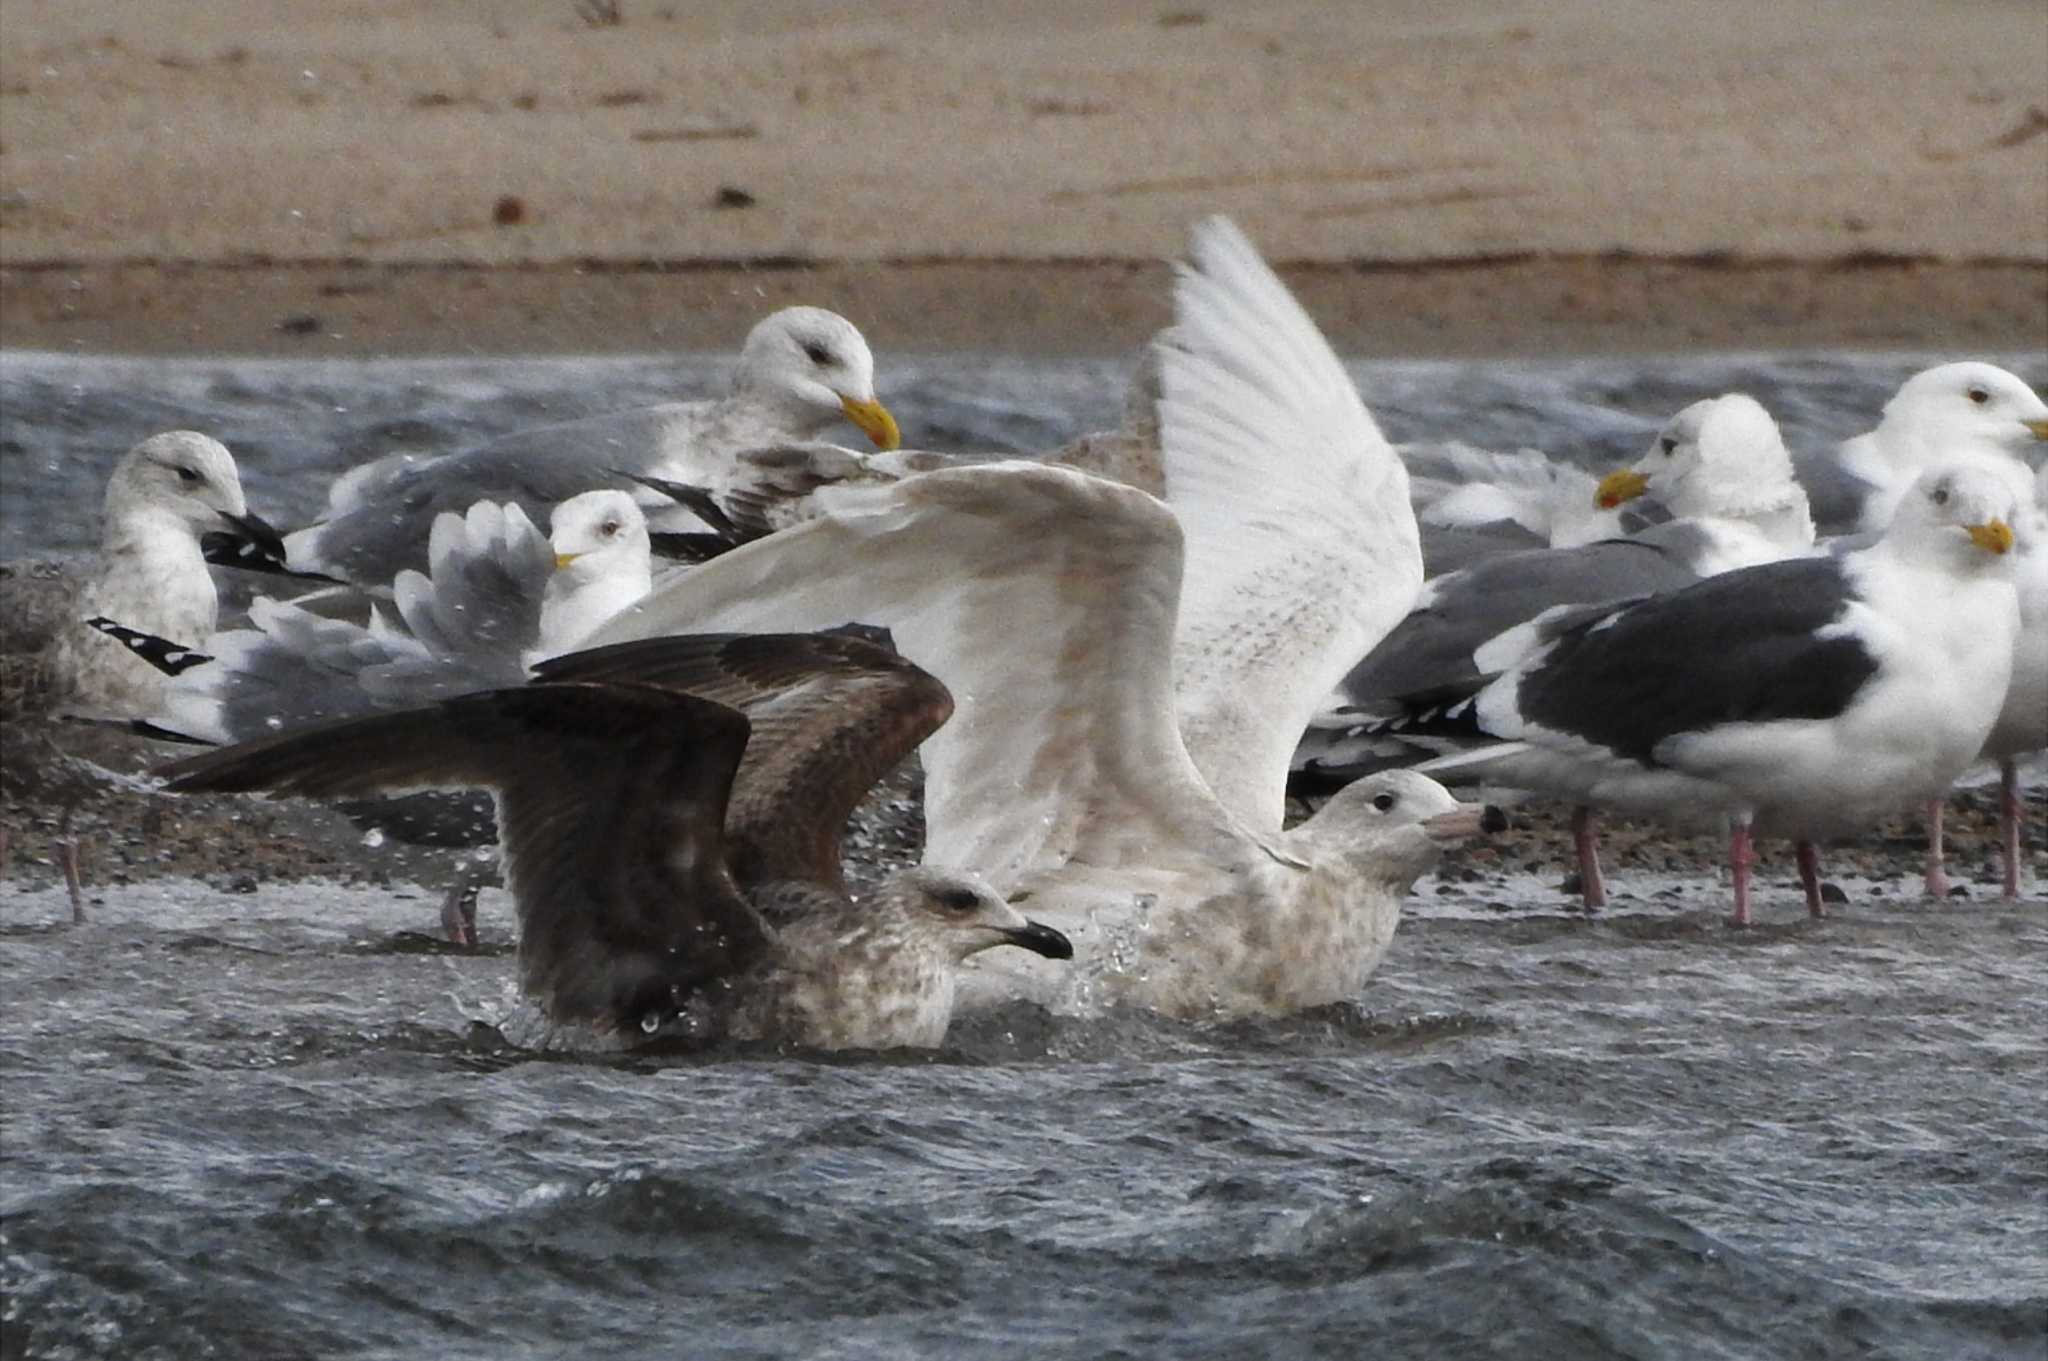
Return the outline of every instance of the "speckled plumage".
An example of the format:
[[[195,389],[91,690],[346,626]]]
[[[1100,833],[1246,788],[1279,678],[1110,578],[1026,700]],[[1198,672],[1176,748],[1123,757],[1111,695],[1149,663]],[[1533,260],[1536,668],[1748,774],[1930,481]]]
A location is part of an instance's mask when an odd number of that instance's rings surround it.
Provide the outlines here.
[[[164,769],[174,791],[265,791],[333,798],[476,785],[493,788],[508,885],[521,921],[521,978],[551,1021],[623,1036],[752,1037],[829,1048],[937,1044],[951,1015],[953,967],[972,953],[1009,943],[1059,956],[1071,950],[1057,933],[1027,921],[984,884],[968,875],[911,869],[857,904],[843,890],[837,845],[847,814],[875,777],[897,762],[950,711],[943,687],[884,649],[851,638],[799,636],[673,638],[562,661],[556,674],[523,689],[483,691],[417,710],[348,720],[183,761]],[[733,703],[691,692],[695,684]]]

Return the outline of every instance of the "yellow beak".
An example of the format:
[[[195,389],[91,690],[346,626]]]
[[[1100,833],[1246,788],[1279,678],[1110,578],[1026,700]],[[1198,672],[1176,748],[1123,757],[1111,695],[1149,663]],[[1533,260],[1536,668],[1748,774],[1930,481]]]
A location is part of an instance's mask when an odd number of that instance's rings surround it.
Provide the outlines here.
[[[2022,424],[2038,439],[2048,440],[2048,418],[2023,420]]]
[[[1985,523],[1968,527],[1968,532],[1973,542],[1981,548],[1994,554],[2003,555],[2011,550],[2015,541],[2014,533],[2006,523],[1997,518]]]
[[[1619,470],[1604,477],[1596,488],[1596,506],[1602,509],[1612,509],[1645,493],[1649,484],[1648,476],[1633,470]]]
[[[573,553],[556,553],[554,557],[554,567],[559,570],[567,567],[582,555]]]
[[[842,396],[842,408],[846,416],[868,436],[878,449],[889,451],[900,447],[900,431],[894,416],[878,401],[868,401]]]

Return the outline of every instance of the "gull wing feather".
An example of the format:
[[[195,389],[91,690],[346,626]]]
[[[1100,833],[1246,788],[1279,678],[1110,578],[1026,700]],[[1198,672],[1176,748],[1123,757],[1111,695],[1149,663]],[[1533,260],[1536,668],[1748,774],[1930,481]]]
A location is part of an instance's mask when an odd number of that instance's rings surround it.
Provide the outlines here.
[[[1317,327],[1235,226],[1218,217],[1198,225],[1175,291],[1176,324],[1161,341],[1161,433],[1168,499],[1187,536],[1187,563],[1175,655],[1176,687],[1188,751],[1225,807],[1256,832],[1276,833],[1282,825],[1289,757],[1329,689],[1408,612],[1422,584],[1421,552],[1405,471]]]
[[[1171,650],[1181,571],[1181,532],[1167,507],[1142,492],[1071,470],[1019,461],[924,473],[887,486],[820,490],[820,518],[741,547],[697,569],[600,630],[592,645],[674,633],[726,629],[816,629],[857,621],[889,628],[901,653],[943,681],[956,702],[955,716],[924,744],[928,862],[971,867],[1001,889],[1076,858],[1099,864],[1171,855],[1175,847],[1244,835],[1209,794],[1180,740],[1173,708]]]
[[[649,1010],[671,1010],[690,990],[743,970],[763,956],[770,937],[725,870],[722,835],[728,792],[749,733],[745,716],[713,701],[644,686],[564,684],[468,694],[430,707],[337,722],[176,762],[159,770],[173,792],[266,792],[319,798],[360,797],[426,789],[488,786],[494,790],[508,883],[519,909],[523,982],[557,1020],[629,1025]]]
[[[805,879],[845,893],[839,850],[847,819],[873,786],[946,721],[954,707],[945,686],[923,669],[881,646],[837,634],[708,634],[616,644],[544,661],[534,668],[541,681],[617,681],[679,690],[728,705],[748,716],[753,733],[734,783],[726,824],[727,862],[742,886],[773,880]]]

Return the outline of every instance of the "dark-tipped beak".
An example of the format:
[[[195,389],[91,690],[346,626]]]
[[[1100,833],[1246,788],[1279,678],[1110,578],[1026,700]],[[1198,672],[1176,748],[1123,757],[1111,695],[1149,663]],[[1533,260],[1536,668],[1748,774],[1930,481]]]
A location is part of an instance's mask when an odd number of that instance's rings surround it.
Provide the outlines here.
[[[227,537],[234,557],[222,563],[209,555],[209,561],[217,561],[218,565],[286,567],[286,549],[282,536],[275,527],[254,514],[236,516],[223,511],[219,517],[233,528],[234,533]]]
[[[1071,941],[1062,932],[1038,922],[1027,920],[1025,927],[1008,929],[1005,933],[1006,941],[1051,959],[1071,959],[1074,953]]]
[[[1424,820],[1421,825],[1431,839],[1440,842],[1457,842],[1483,832],[1492,833],[1505,830],[1508,824],[1505,814],[1497,806],[1463,803],[1454,810]]]

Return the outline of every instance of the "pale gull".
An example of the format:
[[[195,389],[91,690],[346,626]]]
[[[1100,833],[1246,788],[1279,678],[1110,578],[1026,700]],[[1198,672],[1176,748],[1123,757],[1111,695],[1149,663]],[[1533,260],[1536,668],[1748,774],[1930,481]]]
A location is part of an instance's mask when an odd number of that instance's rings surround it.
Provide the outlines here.
[[[276,540],[275,530],[248,512],[234,459],[221,443],[203,434],[175,430],[143,440],[119,460],[106,485],[100,554],[80,581],[67,618],[49,642],[46,658],[53,699],[58,707],[98,716],[135,714],[156,706],[165,675],[84,622],[97,615],[123,617],[147,632],[189,640],[210,635],[217,621],[218,595],[199,543],[204,535],[227,527],[244,536]]]
[[[1882,815],[1939,794],[1976,757],[2000,712],[2011,674],[2019,610],[2008,557],[2017,500],[2006,477],[1968,464],[1923,474],[1876,543],[1839,555],[1797,558],[1733,571],[1636,604],[1587,612],[1545,636],[1531,653],[1444,716],[1503,742],[1419,767],[1560,795],[1578,803],[1680,819],[1719,816],[1730,820],[1735,921],[1748,922],[1752,833],[1794,838],[1809,911],[1821,914],[1815,839],[1858,831]]]
[[[1823,533],[1877,533],[1889,522],[1893,507],[1922,472],[1937,464],[1948,465],[1960,460],[2021,458],[2036,462],[2048,454],[2048,405],[2020,378],[1999,366],[1973,361],[1940,365],[1910,376],[1886,404],[1877,427],[1823,454],[1803,456],[1797,470],[1812,499],[1815,518]]]
[[[821,490],[819,517],[719,557],[603,628],[594,644],[717,627],[812,628],[856,620],[889,628],[901,652],[947,682],[959,711],[925,746],[927,865],[968,866],[1073,938],[1084,967],[1063,972],[987,957],[963,981],[964,1002],[1028,997],[1066,1008],[1124,1002],[1199,1017],[1274,1012],[1354,998],[1392,938],[1401,896],[1443,843],[1479,830],[1481,812],[1406,771],[1353,786],[1300,827],[1283,831],[1287,759],[1307,715],[1349,664],[1406,611],[1420,582],[1420,558],[1402,470],[1321,334],[1233,225],[1215,218],[1198,226],[1176,285],[1176,326],[1161,343],[1159,417],[1167,499],[1065,468],[1020,461],[927,472],[889,486]]]
[[[533,517],[555,503],[592,488],[623,485],[619,474],[637,474],[700,486],[723,486],[737,450],[815,436],[840,419],[852,420],[880,447],[893,450],[901,440],[894,418],[875,397],[873,359],[865,339],[847,319],[819,308],[797,307],[775,312],[753,327],[742,349],[728,395],[714,400],[679,402],[519,431],[465,452],[421,460],[393,457],[359,468],[335,482],[325,519],[286,537],[289,562],[297,570],[323,572],[360,585],[380,588],[401,569],[424,567],[427,538],[434,517],[485,500],[516,503]],[[663,529],[696,528],[693,517],[681,514]]]
[[[1057,931],[1026,919],[973,876],[912,868],[857,903],[846,895],[838,850],[842,825],[864,792],[948,716],[945,687],[888,651],[847,637],[801,636],[668,639],[594,659],[603,681],[551,681],[458,697],[427,708],[350,720],[176,763],[164,769],[171,791],[254,792],[331,797],[470,785],[493,788],[509,886],[519,915],[521,979],[550,1021],[619,1038],[752,1039],[830,1049],[937,1045],[951,1020],[958,964],[972,954],[1008,944],[1060,959],[1072,949]],[[727,696],[729,704],[687,692],[696,684]]]

